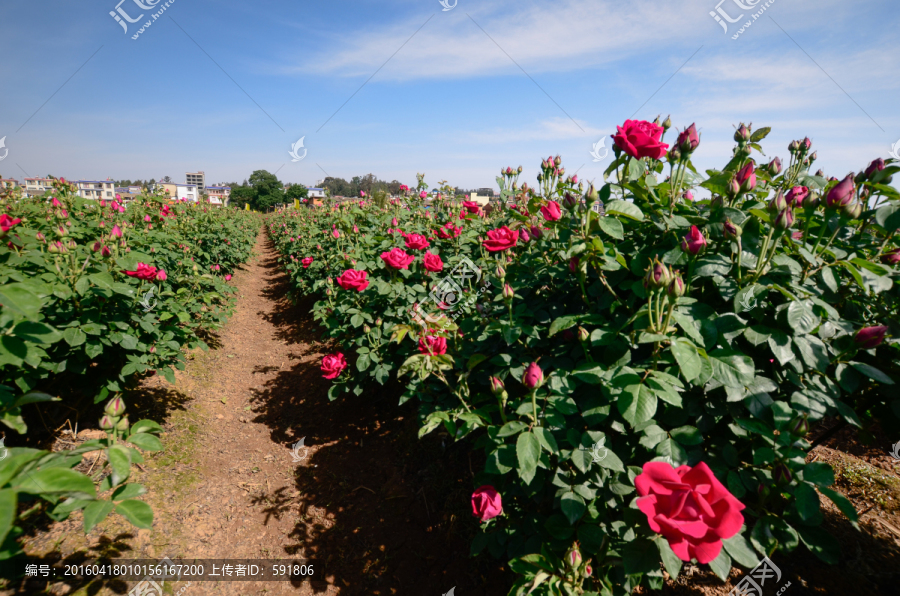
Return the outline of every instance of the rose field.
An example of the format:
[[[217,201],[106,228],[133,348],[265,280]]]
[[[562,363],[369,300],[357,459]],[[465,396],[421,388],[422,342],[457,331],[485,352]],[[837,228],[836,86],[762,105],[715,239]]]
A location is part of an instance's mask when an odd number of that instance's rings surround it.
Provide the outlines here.
[[[696,127],[627,120],[612,137],[614,158],[601,181],[580,180],[554,155],[534,169],[503,167],[497,179],[501,198],[486,205],[456,199],[449,185],[427,202],[425,175],[395,198],[381,194],[269,213],[169,203],[159,196],[144,196],[130,204],[79,199],[62,179],[49,202],[2,197],[0,389],[9,456],[0,461],[0,560],[38,559],[54,564],[97,558],[300,558],[313,560],[324,570],[309,582],[193,584],[198,594],[484,594],[488,595],[771,594],[788,584],[785,594],[896,594],[900,556],[900,438],[900,287],[900,195],[890,182],[900,168],[894,159],[860,162],[858,174],[817,172],[815,148],[807,137],[782,150],[764,145],[769,129],[737,126],[732,157],[717,170],[697,171],[690,159],[702,141]],[[86,576],[68,581],[21,577],[4,566],[5,593],[125,594],[129,585]],[[747,581],[762,564],[779,570],[763,587]],[[298,439],[310,456],[296,460]]]

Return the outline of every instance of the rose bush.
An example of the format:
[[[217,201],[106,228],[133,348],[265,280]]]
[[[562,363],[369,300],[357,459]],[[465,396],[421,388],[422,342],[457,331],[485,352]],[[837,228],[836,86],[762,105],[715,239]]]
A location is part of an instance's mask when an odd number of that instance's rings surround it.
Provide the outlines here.
[[[821,527],[820,496],[829,499],[855,524],[856,512],[848,499],[831,488],[835,476],[827,463],[807,462],[809,426],[824,423],[900,431],[900,407],[893,381],[899,376],[898,347],[897,231],[900,226],[900,195],[889,183],[900,167],[891,159],[839,180],[809,173],[816,158],[807,139],[790,144],[790,158],[756,165],[768,129],[737,128],[733,158],[721,169],[697,173],[690,156],[701,142],[694,126],[684,130],[668,150],[669,123],[627,122],[614,137],[614,159],[606,173],[610,181],[597,189],[566,175],[559,157],[542,160],[536,187],[518,183],[520,171],[504,168],[498,180],[502,199],[477,214],[460,214],[460,205],[438,197],[426,211],[417,197],[425,183],[383,208],[359,202],[271,215],[267,228],[298,291],[320,296],[312,312],[330,336],[345,346],[349,366],[334,379],[331,398],[396,376],[408,383],[399,403],[418,399],[422,435],[439,429],[484,455],[474,484],[495,490],[504,515],[487,518],[473,495],[473,514],[483,523],[471,550],[508,558],[518,577],[512,594],[628,594],[640,585],[661,590],[664,570],[677,578],[684,560],[695,559],[725,578],[734,564],[753,568],[762,556],[803,546],[828,563],[837,563],[841,545]],[[399,271],[378,257],[404,248],[396,229],[430,238],[430,251],[445,263],[441,275],[432,272],[419,252]],[[365,277],[365,286],[334,287],[329,280],[341,274]],[[360,234],[322,241],[332,226]],[[317,260],[305,270],[298,261],[311,253]]]

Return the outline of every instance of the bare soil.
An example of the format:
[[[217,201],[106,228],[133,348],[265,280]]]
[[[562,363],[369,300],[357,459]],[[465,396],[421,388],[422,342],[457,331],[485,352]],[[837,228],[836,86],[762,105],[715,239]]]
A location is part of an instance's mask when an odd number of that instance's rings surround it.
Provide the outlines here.
[[[486,556],[469,558],[469,545],[477,527],[468,509],[473,472],[482,462],[472,461],[467,444],[454,444],[437,434],[418,440],[415,403],[397,407],[399,386],[378,388],[330,403],[319,367],[321,356],[329,351],[309,313],[310,303],[294,304],[272,247],[261,235],[254,258],[232,279],[240,290],[234,316],[212,341],[213,350],[193,353],[186,371],[178,374],[174,385],[152,376],[128,400],[131,419],[150,418],[164,424],[164,451],[149,455],[130,480],[150,488],[145,498],[156,513],[151,530],[138,530],[113,515],[85,537],[80,513],[61,523],[38,522],[28,529],[25,551],[49,564],[99,558],[308,559],[315,561],[314,579],[300,582],[165,582],[166,594],[242,596],[247,595],[370,595],[445,594],[453,588],[459,596],[505,596],[512,579],[506,567]],[[888,456],[889,439],[880,435],[872,447],[861,446],[852,430],[843,430],[809,455],[836,467],[837,486],[863,513],[858,532],[822,497],[828,528],[842,540],[843,560],[840,566],[827,567],[802,548],[790,556],[776,555],[783,579],[769,594],[791,582],[784,594],[900,595],[900,464]],[[30,580],[0,594],[126,594],[135,582],[96,580],[91,582]],[[725,585],[711,573],[688,565],[678,580],[667,582],[663,595],[725,596],[747,571],[735,568]],[[301,438],[304,444],[294,459],[292,448]],[[71,434],[57,448],[72,448]],[[103,462],[83,461],[84,471]],[[89,437],[81,432],[74,444]]]

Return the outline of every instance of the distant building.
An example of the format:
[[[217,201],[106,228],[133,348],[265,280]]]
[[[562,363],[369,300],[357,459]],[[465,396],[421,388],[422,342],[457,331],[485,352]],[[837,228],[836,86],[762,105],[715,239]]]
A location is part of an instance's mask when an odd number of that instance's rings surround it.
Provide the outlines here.
[[[192,202],[197,202],[199,197],[197,190],[198,186],[191,184],[167,183],[157,183],[154,188],[159,189],[168,194],[169,198],[174,201],[186,200]]]
[[[479,189],[478,193],[470,193],[468,201],[474,202],[483,207],[488,205],[492,197],[487,195],[481,195],[480,191],[484,189]]]
[[[107,199],[111,200],[115,198],[116,191],[114,182],[110,180],[102,181],[80,180],[75,181],[77,188],[77,193],[79,197],[90,199]]]
[[[325,198],[326,194],[325,193],[325,189],[321,188],[307,188],[307,197],[311,199],[321,199]]]
[[[204,188],[208,197],[209,204],[217,206],[227,206],[231,192],[231,186],[209,186]]]
[[[24,192],[26,197],[38,197],[43,196],[45,192],[52,190],[52,184],[54,180],[49,178],[24,178]]]
[[[7,188],[15,188],[19,186],[18,180],[12,179],[4,179],[0,178],[0,188],[6,189]]]
[[[186,185],[193,185],[200,189],[202,189],[206,187],[205,173],[202,171],[199,172],[191,173],[190,172],[186,173]]]
[[[494,195],[494,190],[491,188],[477,188],[476,192],[478,196],[486,196],[491,199]]]
[[[115,192],[121,194],[126,194],[138,195],[142,193],[144,189],[140,186],[128,186],[126,187],[116,187]]]
[[[117,192],[119,202],[126,205],[136,199],[140,194],[125,192]]]

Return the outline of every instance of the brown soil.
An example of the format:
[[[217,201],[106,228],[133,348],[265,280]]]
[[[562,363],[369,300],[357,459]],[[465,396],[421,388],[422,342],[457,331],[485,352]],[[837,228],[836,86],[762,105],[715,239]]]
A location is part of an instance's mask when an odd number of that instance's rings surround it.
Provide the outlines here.
[[[84,537],[80,513],[61,523],[41,523],[28,529],[27,553],[48,563],[99,558],[311,559],[316,562],[313,582],[166,582],[165,593],[193,595],[370,595],[445,594],[453,587],[460,596],[505,596],[513,578],[489,556],[469,558],[469,545],[477,527],[468,510],[473,471],[482,463],[470,461],[469,445],[451,443],[437,434],[418,440],[415,404],[396,407],[400,387],[373,388],[358,396],[328,401],[329,381],[322,379],[318,366],[322,355],[330,351],[321,342],[308,303],[292,304],[287,278],[279,269],[273,247],[261,237],[256,256],[233,280],[240,292],[233,318],[212,341],[213,351],[196,353],[174,386],[155,376],[128,399],[132,421],[147,417],[163,423],[165,451],[150,455],[129,481],[145,483],[156,516],[152,530],[137,530],[114,515]],[[844,430],[809,455],[836,466],[837,489],[848,495],[863,515],[857,532],[823,496],[827,528],[842,540],[843,563],[833,568],[820,563],[801,546],[793,555],[776,555],[783,582],[764,595],[774,594],[790,580],[786,595],[819,594],[900,595],[900,467],[884,451],[885,437],[877,437],[880,449],[860,447],[852,430]],[[725,585],[709,571],[687,566],[676,582],[668,582],[662,594],[685,596],[726,596],[746,572],[735,568]],[[126,594],[135,582],[109,581],[48,583],[33,580],[0,594]],[[291,446],[304,437],[299,463],[293,461]]]

